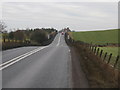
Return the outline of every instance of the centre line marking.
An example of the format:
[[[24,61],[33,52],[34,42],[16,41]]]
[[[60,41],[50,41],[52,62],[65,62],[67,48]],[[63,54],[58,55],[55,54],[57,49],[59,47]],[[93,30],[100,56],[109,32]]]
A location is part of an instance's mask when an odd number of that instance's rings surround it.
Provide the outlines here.
[[[61,34],[60,34],[58,42],[56,46],[59,46],[61,37]]]
[[[41,47],[36,49],[24,54],[10,60],[0,65],[0,70],[2,70],[10,66],[23,59],[41,50],[48,47],[48,46],[44,47]]]
[[[26,53],[16,57],[10,60],[5,62],[2,64],[0,64],[0,67],[5,65],[17,59],[30,53],[33,52],[39,48],[35,49]]]

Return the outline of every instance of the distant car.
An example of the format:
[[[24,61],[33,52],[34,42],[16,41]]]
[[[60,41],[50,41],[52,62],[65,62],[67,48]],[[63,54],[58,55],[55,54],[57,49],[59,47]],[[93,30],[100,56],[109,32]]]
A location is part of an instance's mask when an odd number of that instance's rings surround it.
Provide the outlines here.
[[[64,35],[63,31],[61,34]]]

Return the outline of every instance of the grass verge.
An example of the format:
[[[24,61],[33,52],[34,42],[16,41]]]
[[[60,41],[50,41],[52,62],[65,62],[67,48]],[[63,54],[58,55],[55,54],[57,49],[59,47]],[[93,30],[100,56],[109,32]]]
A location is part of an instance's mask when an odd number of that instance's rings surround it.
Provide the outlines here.
[[[119,73],[120,73],[118,70],[112,68],[107,64],[103,62],[102,61],[101,59],[97,57],[89,50],[83,46],[81,45],[73,45],[76,47],[76,51],[78,52],[80,57],[82,57],[82,59],[80,59],[80,63],[82,67],[82,68],[86,75],[91,88],[116,88],[120,87],[119,84],[120,77]]]

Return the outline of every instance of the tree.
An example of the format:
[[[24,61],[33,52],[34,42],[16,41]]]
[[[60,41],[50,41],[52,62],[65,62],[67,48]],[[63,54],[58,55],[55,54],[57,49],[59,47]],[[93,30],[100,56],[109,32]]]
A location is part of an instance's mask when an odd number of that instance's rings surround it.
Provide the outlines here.
[[[47,33],[43,30],[36,30],[32,33],[31,38],[31,40],[38,43],[42,43],[47,40]]]
[[[3,41],[4,42],[6,42],[6,39],[8,39],[8,34],[9,33],[6,32],[2,33]]]
[[[9,35],[9,39],[12,39],[13,41],[14,37],[14,32],[10,32]]]
[[[8,35],[7,36],[7,31],[5,31],[6,26],[7,27],[3,21],[0,21],[0,34],[2,31],[3,35],[2,33],[4,43],[5,42],[5,38],[6,39]],[[4,32],[3,33],[3,31],[4,31]]]
[[[22,30],[16,30],[18,31],[14,32],[14,38],[17,40],[22,40],[20,41],[24,40],[24,34]]]

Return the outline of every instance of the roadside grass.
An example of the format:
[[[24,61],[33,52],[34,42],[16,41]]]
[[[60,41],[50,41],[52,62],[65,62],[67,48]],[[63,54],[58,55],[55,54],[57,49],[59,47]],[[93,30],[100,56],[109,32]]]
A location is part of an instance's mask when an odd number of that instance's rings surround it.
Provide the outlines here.
[[[2,43],[2,36],[0,32],[0,43]]]
[[[118,55],[120,56],[120,50],[119,52],[120,48],[120,47],[97,47],[101,49],[99,50],[103,50],[103,54],[101,58],[102,58],[103,61],[106,51],[107,53],[107,55],[105,61],[107,64],[109,57],[109,56],[112,52],[112,56],[110,61],[110,65],[114,66],[116,59]],[[116,66],[116,68],[120,69],[120,58],[119,58],[118,62]]]
[[[87,48],[83,45],[79,43],[74,43],[72,44],[76,47],[76,51],[78,51],[80,57],[81,55],[82,59],[80,59],[80,63],[88,79],[90,86],[90,87],[95,88],[116,88],[120,87],[119,85],[120,81],[117,79],[120,78],[120,71],[119,73],[120,65],[120,58],[117,64],[116,68],[118,68],[119,69],[114,69],[114,68],[109,65],[111,65],[113,66],[115,62],[117,55],[120,55],[119,48],[120,50],[120,47],[113,47],[115,46],[107,47],[98,47],[103,50],[103,53],[101,58],[98,56],[97,56]],[[70,37],[74,40],[76,41],[80,41],[91,44],[92,41],[92,44],[101,45],[117,44],[120,43],[118,40],[118,35],[119,29],[115,29],[117,30],[110,30],[98,31],[94,31],[78,32],[69,32]],[[113,54],[111,59],[110,64],[104,63],[107,62],[108,62],[109,56],[111,52]],[[106,58],[104,62],[103,60],[104,56],[106,52],[108,53]]]
[[[2,39],[0,37],[0,43],[2,43]]]
[[[97,57],[90,51],[85,47],[80,45],[78,46],[79,45],[75,45],[77,51],[78,51],[80,57],[81,55],[82,59],[80,59],[80,63],[87,77],[91,88],[118,88],[119,86],[119,82],[118,77],[120,77],[118,73],[120,73],[116,70],[115,70],[109,66],[109,65],[105,63],[98,57]]]
[[[87,43],[91,43],[92,41],[92,44],[103,45],[103,44],[112,43],[119,43],[118,40],[118,32],[120,29],[115,29],[113,30],[96,31],[91,31],[77,32],[69,32],[70,36],[76,41],[82,41]]]
[[[116,44],[120,43],[118,39],[118,34],[120,30],[120,29],[115,29],[113,30],[96,31],[92,31],[78,32],[69,32],[70,37],[76,41],[82,41],[90,44],[93,43],[91,44],[101,45],[112,44]],[[119,54],[120,56],[120,51],[119,53],[120,47],[115,46],[117,47],[110,46],[112,47],[99,47],[101,51],[101,49],[103,50],[103,54],[101,58],[104,59],[104,56],[107,51],[107,56],[105,60],[105,62],[108,62],[109,56],[112,52],[112,58],[111,56],[110,64],[113,66],[115,64],[116,58]],[[117,64],[116,68],[120,69],[120,59]]]
[[[119,52],[120,48],[120,47],[97,47],[101,49],[99,50],[103,50],[103,51],[108,53],[108,54],[112,53],[112,56],[116,56],[115,57],[120,54]]]

